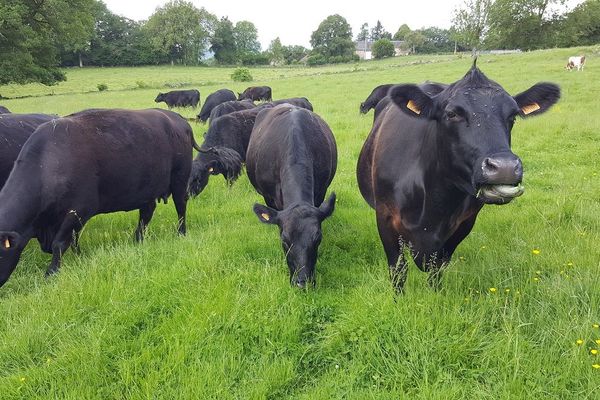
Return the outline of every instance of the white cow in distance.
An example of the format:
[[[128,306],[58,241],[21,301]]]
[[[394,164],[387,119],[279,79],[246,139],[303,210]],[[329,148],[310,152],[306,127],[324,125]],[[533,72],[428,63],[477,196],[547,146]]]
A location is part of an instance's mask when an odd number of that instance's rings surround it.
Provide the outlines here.
[[[566,69],[570,71],[571,70],[577,68],[578,71],[583,70],[585,63],[586,58],[585,55],[581,55],[583,56],[575,56],[569,57],[568,62],[566,66]]]

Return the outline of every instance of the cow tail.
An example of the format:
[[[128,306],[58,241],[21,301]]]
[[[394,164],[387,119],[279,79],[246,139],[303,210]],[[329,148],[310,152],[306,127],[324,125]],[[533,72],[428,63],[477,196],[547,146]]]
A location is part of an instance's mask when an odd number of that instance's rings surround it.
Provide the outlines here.
[[[193,148],[199,152],[202,150],[195,140],[193,133],[193,130],[190,130],[190,135],[191,141]]]

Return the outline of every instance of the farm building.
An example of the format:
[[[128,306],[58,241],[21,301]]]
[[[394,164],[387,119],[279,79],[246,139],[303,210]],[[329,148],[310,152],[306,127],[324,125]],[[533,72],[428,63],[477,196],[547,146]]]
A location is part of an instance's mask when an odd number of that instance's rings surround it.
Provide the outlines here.
[[[355,53],[359,56],[361,60],[369,60],[373,58],[372,51],[372,46],[375,41],[366,40],[364,41],[355,41]],[[391,41],[394,45],[395,49],[395,56],[406,55],[410,54],[410,50],[404,41]]]

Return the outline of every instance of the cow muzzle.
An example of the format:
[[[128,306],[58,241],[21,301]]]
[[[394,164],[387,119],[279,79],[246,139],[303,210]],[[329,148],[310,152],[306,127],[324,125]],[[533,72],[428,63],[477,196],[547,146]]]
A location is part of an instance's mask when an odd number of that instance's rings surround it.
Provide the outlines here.
[[[477,193],[477,197],[486,203],[493,204],[505,204],[509,202],[513,199],[522,195],[524,191],[524,187],[521,183],[523,176],[522,162],[518,157],[511,153],[501,153],[483,159],[481,163],[480,177],[479,181],[481,182]]]

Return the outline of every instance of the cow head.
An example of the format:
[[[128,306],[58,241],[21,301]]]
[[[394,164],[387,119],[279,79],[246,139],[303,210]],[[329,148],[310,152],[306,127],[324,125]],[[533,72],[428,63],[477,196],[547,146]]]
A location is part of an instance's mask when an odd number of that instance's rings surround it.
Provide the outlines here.
[[[291,284],[304,289],[308,283],[315,284],[315,267],[318,254],[318,248],[322,238],[321,229],[321,222],[332,214],[334,210],[336,197],[334,193],[318,207],[306,204],[296,205],[280,211],[258,204],[254,205],[253,210],[262,223],[279,225],[281,243],[285,254],[289,270]]]
[[[195,197],[200,194],[207,184],[210,175],[215,175],[222,174],[228,183],[232,183],[238,178],[241,173],[243,161],[239,153],[234,150],[224,147],[216,146],[201,150],[192,163],[192,169],[189,180],[188,187],[189,194]]]
[[[165,94],[161,93],[159,93],[155,99],[156,104],[157,103],[165,101]]]
[[[27,242],[21,235],[16,232],[8,231],[0,232],[0,286],[4,285],[14,270],[20,258],[22,252]]]
[[[360,105],[359,110],[361,114],[365,114],[370,110],[366,108],[365,102],[362,102]]]
[[[548,110],[560,98],[560,90],[557,85],[550,83],[538,83],[527,90],[515,96],[511,96],[498,84],[488,79],[474,64],[470,71],[459,81],[449,86],[438,94],[431,96],[424,92],[417,85],[399,85],[392,88],[389,94],[395,104],[405,113],[416,118],[428,119],[436,124],[435,128],[429,131],[435,133],[438,146],[441,150],[435,155],[452,175],[452,179],[460,189],[478,198],[486,203],[503,204],[522,194],[524,189],[521,185],[523,173],[521,160],[510,150],[511,130],[517,116],[528,117],[540,114]]]

